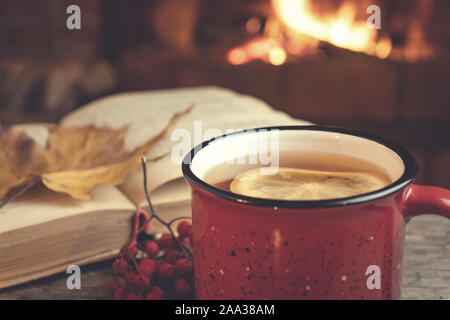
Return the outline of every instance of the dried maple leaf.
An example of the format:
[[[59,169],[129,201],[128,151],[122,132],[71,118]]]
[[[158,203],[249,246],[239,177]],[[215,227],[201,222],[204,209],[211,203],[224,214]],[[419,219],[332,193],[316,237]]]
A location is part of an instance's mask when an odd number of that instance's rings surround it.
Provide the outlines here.
[[[18,132],[10,128],[5,128],[0,125],[0,199],[4,197],[9,190],[15,187],[25,184],[31,180],[33,176],[42,172],[47,168],[47,163],[44,149],[37,144],[23,132]]]
[[[109,185],[117,185],[123,182],[129,174],[140,167],[140,158],[171,129],[179,117],[189,112],[193,108],[191,107],[174,115],[165,129],[145,144],[132,152],[124,152],[124,141],[127,128],[115,130],[106,128],[57,126],[49,129],[50,132],[46,147],[39,146],[23,132],[18,132],[13,129],[0,127],[0,199],[4,197],[11,189],[25,184],[38,175],[43,184],[48,188],[54,191],[68,194],[74,198],[81,199],[90,199],[90,192],[93,187],[100,184]]]

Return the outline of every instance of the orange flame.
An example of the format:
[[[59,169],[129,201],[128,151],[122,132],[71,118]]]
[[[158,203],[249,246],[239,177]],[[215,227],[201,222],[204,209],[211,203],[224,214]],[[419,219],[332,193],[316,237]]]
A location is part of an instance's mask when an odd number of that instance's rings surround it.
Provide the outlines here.
[[[322,41],[328,42],[337,46],[359,52],[363,52],[369,54],[376,54],[377,39],[377,30],[368,28],[365,21],[356,21],[356,8],[350,3],[343,3],[339,8],[334,15],[330,15],[323,17],[316,17],[313,13],[310,0],[273,0],[273,5],[277,16],[292,33],[301,33],[312,37]],[[386,56],[387,47],[383,46],[382,55]]]
[[[392,51],[392,45],[389,38],[378,39],[378,30],[368,28],[365,20],[356,20],[357,9],[354,3],[345,2],[332,14],[316,16],[312,9],[312,0],[272,0],[275,16],[267,20],[264,27],[264,35],[247,43],[230,50],[227,55],[227,59],[231,64],[238,65],[247,63],[253,60],[261,60],[276,65],[282,65],[287,59],[289,54],[295,56],[303,56],[316,50],[320,41],[328,42],[339,47],[376,56],[383,59],[389,57]],[[250,18],[245,27],[249,33],[254,33],[261,27],[261,23],[258,19]]]

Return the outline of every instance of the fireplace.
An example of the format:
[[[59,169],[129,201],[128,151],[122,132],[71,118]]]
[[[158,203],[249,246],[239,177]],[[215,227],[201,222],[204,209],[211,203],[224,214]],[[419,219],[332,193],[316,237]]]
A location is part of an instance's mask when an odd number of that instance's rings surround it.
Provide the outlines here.
[[[250,34],[260,34],[261,36],[229,51],[226,58],[230,63],[238,65],[257,59],[276,65],[282,65],[288,58],[311,56],[320,53],[320,46],[326,43],[352,51],[365,53],[382,59],[389,58],[395,61],[401,61],[414,62],[432,57],[434,50],[427,41],[425,28],[431,18],[432,2],[413,2],[412,7],[406,13],[400,14],[392,4],[388,6],[372,0],[354,1],[271,0],[260,4],[268,7],[266,16],[262,17],[257,15],[251,17],[246,21],[245,30]],[[399,19],[404,19],[403,26],[399,27],[394,24]],[[381,13],[392,13],[383,19],[383,28],[381,16]]]
[[[385,136],[408,147],[418,159],[421,170],[418,182],[450,187],[450,173],[448,167],[450,160],[450,92],[450,51],[450,3],[446,0],[232,0],[222,1],[192,0],[118,1],[96,0],[63,1],[47,0],[34,1],[18,0],[14,1],[0,0],[0,114],[2,123],[56,120],[69,110],[93,99],[113,92],[208,85],[224,86],[242,93],[253,95],[294,116],[318,123],[355,128]],[[83,15],[81,32],[71,32],[65,29],[65,8],[71,3],[80,5]],[[381,13],[381,29],[367,29],[367,7],[377,5]],[[71,81],[61,82],[57,75],[68,75]]]

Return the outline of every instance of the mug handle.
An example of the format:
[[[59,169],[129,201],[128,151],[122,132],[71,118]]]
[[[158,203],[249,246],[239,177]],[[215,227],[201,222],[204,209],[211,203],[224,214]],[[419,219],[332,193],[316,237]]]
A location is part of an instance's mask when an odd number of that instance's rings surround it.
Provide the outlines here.
[[[404,216],[408,220],[415,216],[423,214],[436,214],[450,219],[450,190],[432,186],[412,185],[406,194],[406,202]]]

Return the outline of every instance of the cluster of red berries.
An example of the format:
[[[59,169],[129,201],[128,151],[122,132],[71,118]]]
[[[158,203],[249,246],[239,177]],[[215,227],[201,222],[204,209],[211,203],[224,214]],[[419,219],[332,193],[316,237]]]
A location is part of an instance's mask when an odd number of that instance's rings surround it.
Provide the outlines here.
[[[116,278],[109,283],[109,291],[115,300],[143,300],[156,300],[176,298],[188,299],[193,297],[193,276],[191,256],[192,250],[192,225],[189,221],[183,220],[177,226],[178,235],[175,239],[172,232],[163,234],[158,239],[146,233],[143,234],[144,238],[138,237],[122,249],[118,258],[114,261],[112,266]]]

